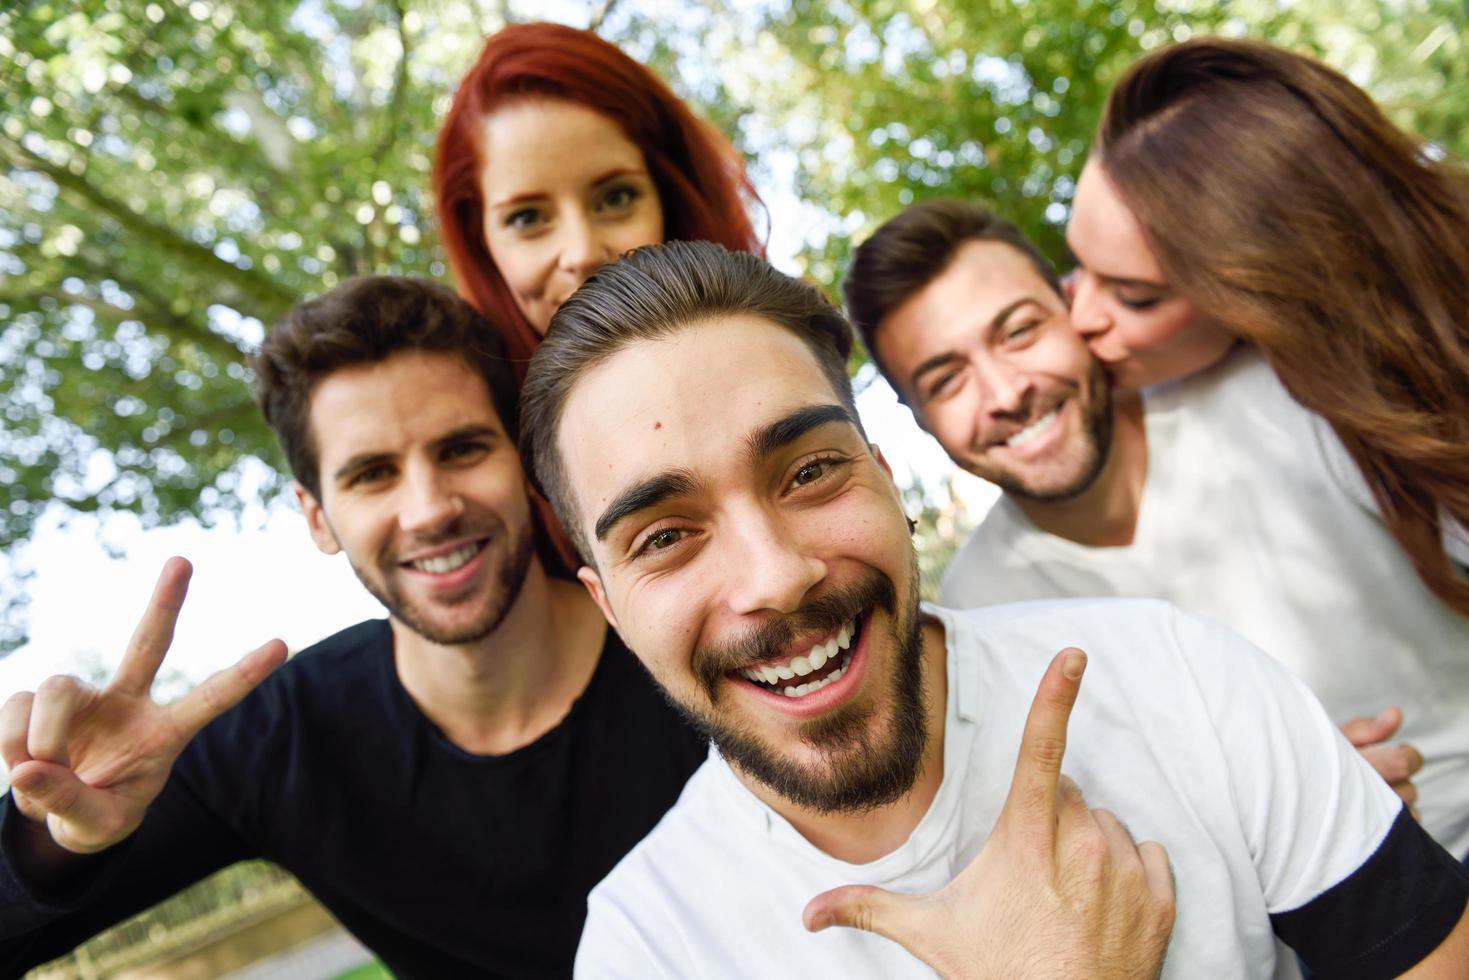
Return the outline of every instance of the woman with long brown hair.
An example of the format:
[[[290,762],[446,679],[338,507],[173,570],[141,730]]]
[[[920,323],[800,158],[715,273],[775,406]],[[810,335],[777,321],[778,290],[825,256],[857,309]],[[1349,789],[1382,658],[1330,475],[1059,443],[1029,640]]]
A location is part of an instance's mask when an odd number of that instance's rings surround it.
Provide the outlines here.
[[[1082,265],[1076,284],[1073,321],[1121,385],[1139,387],[1190,374],[1217,362],[1240,340],[1256,346],[1296,401],[1325,419],[1360,473],[1381,517],[1429,590],[1458,614],[1469,615],[1469,583],[1453,562],[1465,560],[1469,521],[1469,177],[1440,150],[1393,127],[1369,97],[1338,72],[1310,59],[1258,42],[1201,38],[1162,50],[1134,64],[1111,93],[1088,165],[1078,185],[1068,240]]]

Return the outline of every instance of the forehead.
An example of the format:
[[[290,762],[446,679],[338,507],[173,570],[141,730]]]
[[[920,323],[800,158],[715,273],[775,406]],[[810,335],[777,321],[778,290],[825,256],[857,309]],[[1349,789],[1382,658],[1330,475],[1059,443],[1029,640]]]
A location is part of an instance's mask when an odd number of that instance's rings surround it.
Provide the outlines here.
[[[1097,273],[1120,279],[1162,281],[1161,270],[1147,242],[1138,219],[1116,191],[1102,166],[1094,160],[1086,164],[1078,181],[1066,235],[1071,250],[1082,263]]]
[[[467,425],[488,425],[504,431],[484,379],[459,356],[441,352],[402,351],[378,363],[349,366],[333,372],[318,382],[312,394],[309,415],[311,430],[323,474],[332,472],[335,464],[364,453],[397,453]]]
[[[969,241],[960,246],[947,266],[936,278],[893,310],[882,322],[875,337],[879,358],[892,371],[905,381],[912,369],[930,357],[973,339],[974,333],[988,326],[997,314],[1021,298],[1032,298],[1049,306],[1060,306],[1062,302],[1025,254],[1011,245],[993,241]]]
[[[760,317],[743,315],[704,320],[663,339],[637,341],[586,372],[569,392],[556,438],[585,523],[633,480],[673,468],[691,470],[711,481],[737,473],[744,465],[745,438],[751,431],[800,407],[841,403],[813,354],[793,332]]]
[[[645,164],[642,152],[612,119],[578,103],[553,98],[531,97],[516,99],[497,108],[485,118],[483,125],[484,150],[481,177],[488,200],[492,204],[508,196],[549,192],[564,182],[592,183],[614,170],[642,170]]]

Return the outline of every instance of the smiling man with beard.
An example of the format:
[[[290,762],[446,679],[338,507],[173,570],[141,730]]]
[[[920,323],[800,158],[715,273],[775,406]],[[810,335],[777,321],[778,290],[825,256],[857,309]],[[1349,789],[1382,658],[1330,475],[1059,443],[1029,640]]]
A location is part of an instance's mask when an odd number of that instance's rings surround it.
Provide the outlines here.
[[[341,553],[390,616],[354,625],[303,651],[267,678],[285,651],[270,643],[171,705],[153,704],[148,695],[184,598],[188,564],[172,560],[112,683],[98,691],[61,676],[9,699],[0,711],[0,746],[14,787],[0,814],[0,975],[12,976],[66,952],[91,935],[235,861],[263,856],[288,869],[399,977],[552,977],[569,975],[590,888],[655,824],[708,751],[703,739],[670,709],[577,583],[550,575],[539,556],[517,443],[517,390],[508,360],[489,325],[448,289],[426,280],[373,276],[352,281],[298,307],[274,326],[253,363],[262,412],[280,439],[313,540],[325,553]]]
[[[1236,629],[1299,675],[1383,777],[1418,810],[1428,831],[1454,854],[1469,858],[1469,623],[1434,598],[1393,539],[1349,456],[1329,425],[1294,401],[1259,353],[1244,345],[1204,372],[1108,402],[1100,365],[1073,324],[1052,269],[1016,228],[981,206],[939,198],[914,205],[888,221],[857,249],[844,288],[858,331],[899,396],[958,466],[1003,488],[1004,494],[952,559],[943,581],[942,602],[960,608],[1026,600],[1086,596],[1157,597]],[[1157,285],[1122,277],[1119,265],[1142,235],[1116,210],[1075,214],[1069,234],[1085,233],[1110,309],[1168,310],[1172,295]],[[1382,743],[1398,725],[1407,745]]]
[[[1132,831],[1165,844],[1177,878],[1177,919],[1162,974],[1169,977],[1269,975],[1278,963],[1274,933],[1290,940],[1316,968],[1333,974],[1453,976],[1469,950],[1468,880],[1334,730],[1300,684],[1236,635],[1160,603],[1105,600],[1021,605],[964,613],[919,605],[916,562],[898,492],[879,451],[863,437],[846,372],[849,326],[815,291],[756,260],[703,242],[643,248],[596,273],[560,311],[532,363],[524,391],[522,449],[586,562],[577,575],[674,704],[711,733],[717,752],[692,778],[676,807],[592,894],[576,968],[580,977],[931,976],[1147,977],[1160,944],[1157,909],[1173,902],[1162,851],[1153,842],[1136,849],[1114,815],[1083,804],[1076,784],[1055,778],[1062,761],[1090,798],[1125,816]],[[1137,942],[1119,958],[1065,893],[1078,882],[1125,883],[1142,915]],[[1087,691],[1058,730],[1036,721],[1063,675],[1075,682],[1086,667]],[[1050,760],[1050,781],[1035,778],[1035,756]],[[1070,426],[1079,414],[1061,400],[1056,419]]]

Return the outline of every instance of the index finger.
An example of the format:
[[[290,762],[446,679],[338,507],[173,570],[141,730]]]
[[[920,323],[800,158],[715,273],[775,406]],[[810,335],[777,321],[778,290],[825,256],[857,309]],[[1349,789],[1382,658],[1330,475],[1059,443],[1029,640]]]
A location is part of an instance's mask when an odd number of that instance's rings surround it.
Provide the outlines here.
[[[133,634],[127,649],[109,686],[133,696],[146,696],[172,641],[175,624],[186,594],[192,570],[188,561],[175,556],[165,563],[143,616]]]
[[[1075,647],[1063,650],[1052,660],[1043,676],[1026,720],[1012,783],[1001,819],[1010,821],[1010,826],[1046,847],[1054,845],[1057,816],[1058,782],[1065,750],[1069,718],[1079,692],[1081,677],[1086,665],[1086,654]]]

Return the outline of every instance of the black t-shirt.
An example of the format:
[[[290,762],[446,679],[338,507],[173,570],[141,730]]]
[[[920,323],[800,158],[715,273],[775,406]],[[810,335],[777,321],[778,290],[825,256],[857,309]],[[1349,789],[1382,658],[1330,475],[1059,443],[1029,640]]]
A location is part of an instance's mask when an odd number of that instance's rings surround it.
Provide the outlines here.
[[[706,744],[673,710],[611,630],[589,685],[559,725],[531,744],[504,756],[474,756],[452,745],[415,706],[396,677],[389,623],[378,619],[347,629],[301,653],[191,742],[137,834],[106,854],[79,894],[41,895],[17,877],[8,858],[18,814],[8,796],[0,823],[0,975],[10,976],[66,952],[96,932],[234,861],[261,856],[286,867],[399,977],[569,976],[589,890],[653,827],[706,756]]]

